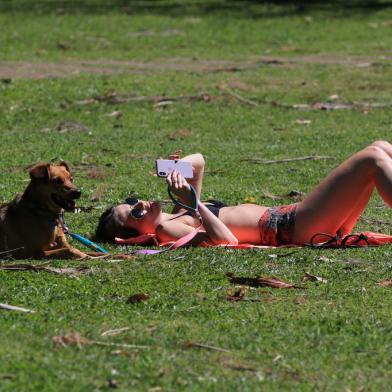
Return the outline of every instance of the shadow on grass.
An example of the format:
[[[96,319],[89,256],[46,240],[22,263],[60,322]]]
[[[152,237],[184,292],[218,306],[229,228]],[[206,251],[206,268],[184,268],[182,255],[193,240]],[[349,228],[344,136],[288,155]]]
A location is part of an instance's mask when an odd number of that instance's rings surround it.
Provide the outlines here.
[[[23,0],[0,0],[0,12],[48,14],[102,14],[112,12],[116,12],[128,14],[152,14],[172,16],[199,16],[224,13],[234,16],[256,18],[287,16],[315,11],[327,12],[337,16],[351,14],[366,13],[392,7],[392,1],[382,0],[354,0],[350,1],[338,0],[323,1],[319,0],[242,0],[146,0]]]

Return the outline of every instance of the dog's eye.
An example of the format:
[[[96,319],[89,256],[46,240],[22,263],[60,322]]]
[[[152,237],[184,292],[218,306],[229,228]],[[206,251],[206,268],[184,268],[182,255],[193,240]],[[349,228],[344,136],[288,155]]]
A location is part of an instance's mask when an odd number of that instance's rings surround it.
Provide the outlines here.
[[[55,178],[54,181],[56,184],[63,184],[63,179],[59,177],[57,178]]]

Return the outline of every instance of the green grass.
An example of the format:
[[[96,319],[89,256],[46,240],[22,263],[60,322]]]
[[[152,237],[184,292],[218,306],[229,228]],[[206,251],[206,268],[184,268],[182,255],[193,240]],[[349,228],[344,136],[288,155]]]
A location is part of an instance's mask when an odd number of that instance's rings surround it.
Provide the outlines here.
[[[279,204],[263,196],[263,189],[279,195],[295,190],[306,192],[343,159],[374,140],[391,138],[390,108],[362,110],[303,111],[274,105],[278,102],[285,105],[325,102],[335,93],[345,102],[391,103],[392,63],[377,57],[390,54],[392,12],[387,6],[371,10],[313,7],[298,12],[294,6],[265,6],[252,2],[255,17],[240,8],[223,9],[223,2],[184,2],[185,15],[181,17],[168,1],[147,9],[135,1],[133,13],[124,14],[119,7],[96,9],[58,9],[50,2],[40,2],[35,9],[20,1],[0,7],[2,60],[38,63],[91,60],[131,60],[155,62],[176,58],[244,61],[262,55],[287,56],[320,55],[331,56],[375,56],[374,65],[363,67],[346,64],[317,64],[265,65],[239,72],[198,72],[150,69],[137,73],[73,75],[66,78],[22,79],[0,82],[0,131],[2,143],[0,159],[0,202],[8,201],[27,186],[29,164],[61,157],[75,166],[75,183],[84,189],[79,205],[96,207],[91,211],[67,215],[67,222],[76,233],[92,234],[102,209],[136,192],[140,197],[167,199],[165,185],[150,174],[156,159],[182,147],[184,153],[203,152],[208,167],[202,196],[220,198],[233,205],[251,198],[263,205]],[[109,390],[109,378],[119,383],[120,390],[217,390],[386,391],[390,390],[392,291],[375,283],[392,276],[391,248],[387,246],[373,249],[344,250],[276,249],[257,251],[235,251],[220,249],[184,249],[168,254],[124,262],[92,261],[53,261],[52,266],[87,266],[93,268],[93,274],[74,277],[37,272],[0,272],[0,302],[35,309],[34,315],[1,310],[0,359],[0,390],[66,391]],[[305,290],[254,289],[246,295],[262,302],[227,302],[227,271],[241,276],[270,275],[304,285]],[[83,100],[115,91],[120,95],[181,97],[209,94],[210,101],[175,100],[171,106],[158,107],[152,102],[79,104]],[[51,337],[74,331],[91,340],[148,346],[140,350],[99,345],[55,347]],[[333,156],[333,160],[303,161],[272,165],[258,165],[242,160],[248,158],[280,159],[314,154]],[[390,209],[380,207],[381,199],[375,195],[364,216],[390,222]],[[52,129],[63,120],[81,121],[89,130],[60,133]],[[126,34],[143,31],[163,32],[175,29],[181,33],[167,36],[151,35],[136,37]],[[358,228],[390,233],[390,226],[360,222]],[[128,296],[145,292],[150,298],[145,303],[127,304]],[[328,279],[327,283],[302,282],[305,271]],[[230,350],[222,352],[186,346],[191,341]],[[101,337],[103,331],[130,326],[129,330],[115,336]],[[257,105],[250,105],[231,95],[233,91]],[[222,6],[214,12],[204,12],[208,4]],[[123,113],[121,119],[107,116],[117,109]],[[295,120],[311,120],[309,125],[298,124]],[[122,350],[128,355],[114,355],[115,350]],[[222,88],[223,84],[235,86],[229,90]],[[90,199],[99,190],[98,201]],[[58,49],[58,42],[68,49]]]

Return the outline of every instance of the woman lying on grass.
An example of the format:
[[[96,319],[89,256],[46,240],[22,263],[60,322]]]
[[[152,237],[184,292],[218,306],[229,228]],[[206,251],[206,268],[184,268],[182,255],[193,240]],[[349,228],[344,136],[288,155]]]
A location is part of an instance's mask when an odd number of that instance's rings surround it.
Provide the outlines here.
[[[317,233],[344,236],[350,233],[367,205],[375,187],[386,203],[392,207],[392,145],[385,141],[376,141],[348,159],[330,173],[304,200],[296,204],[270,208],[254,204],[245,204],[230,206],[215,201],[204,203],[200,202],[200,197],[205,163],[202,154],[189,155],[182,160],[192,162],[195,177],[187,182],[179,172],[173,172],[165,179],[171,191],[183,203],[191,206],[193,197],[189,184],[194,187],[199,203],[199,212],[203,220],[202,230],[194,237],[191,243],[197,245],[203,242],[214,245],[219,244],[235,244],[245,243],[276,246],[288,244],[296,244],[301,245],[310,241],[311,237]],[[154,234],[159,243],[174,241],[193,231],[199,224],[199,220],[183,209],[174,208],[173,213],[162,212],[159,202],[144,201],[134,199],[128,204],[121,204],[110,208],[101,216],[95,237],[99,240],[114,243],[115,237],[126,238],[147,234]]]

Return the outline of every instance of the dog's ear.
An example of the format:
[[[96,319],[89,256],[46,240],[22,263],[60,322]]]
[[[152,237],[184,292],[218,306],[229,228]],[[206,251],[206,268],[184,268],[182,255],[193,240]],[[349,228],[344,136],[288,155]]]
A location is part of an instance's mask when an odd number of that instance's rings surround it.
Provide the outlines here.
[[[62,159],[59,163],[59,167],[60,166],[66,167],[65,168],[70,174],[72,173],[70,168],[68,164],[64,161]]]
[[[49,163],[40,163],[35,165],[30,169],[29,173],[32,180],[37,180],[48,181],[50,178],[50,173],[49,169],[50,165]]]

